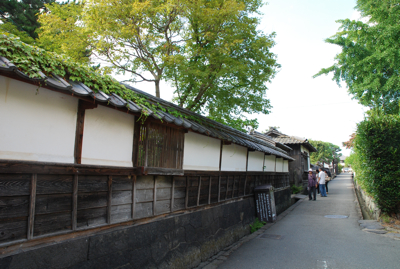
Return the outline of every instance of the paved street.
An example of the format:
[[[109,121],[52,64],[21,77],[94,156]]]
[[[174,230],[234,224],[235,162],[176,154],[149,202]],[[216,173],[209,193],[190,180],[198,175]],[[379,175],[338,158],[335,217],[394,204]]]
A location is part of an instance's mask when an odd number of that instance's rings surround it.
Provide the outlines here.
[[[358,222],[359,216],[356,199],[350,177],[347,173],[337,177],[329,183],[329,191],[328,198],[317,196],[317,201],[311,201],[307,198],[299,202],[298,206],[281,220],[269,228],[260,236],[245,243],[230,255],[227,260],[217,268],[223,269],[230,268],[354,268],[400,268],[400,240],[396,240],[377,234],[369,233],[361,230]],[[338,219],[326,218],[325,215],[344,215],[349,217],[345,219]]]

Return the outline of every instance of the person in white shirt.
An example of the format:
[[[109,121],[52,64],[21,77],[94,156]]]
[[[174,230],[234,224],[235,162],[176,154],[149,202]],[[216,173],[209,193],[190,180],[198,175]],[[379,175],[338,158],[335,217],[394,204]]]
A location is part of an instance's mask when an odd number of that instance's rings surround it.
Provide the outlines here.
[[[318,180],[321,196],[322,197],[327,197],[325,186],[325,177],[326,177],[325,173],[321,168],[320,171],[318,175]]]

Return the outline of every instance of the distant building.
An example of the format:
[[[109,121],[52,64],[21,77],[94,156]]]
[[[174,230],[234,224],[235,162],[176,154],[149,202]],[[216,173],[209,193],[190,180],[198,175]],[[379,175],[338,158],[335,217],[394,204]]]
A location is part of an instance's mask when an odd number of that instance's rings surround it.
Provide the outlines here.
[[[277,129],[271,128],[267,133],[263,134],[255,132],[252,135],[260,139],[262,135],[267,139],[275,141],[275,146],[283,149],[287,151],[290,156],[296,160],[289,163],[289,180],[291,185],[295,185],[300,186],[303,184],[303,179],[306,178],[308,169],[311,167],[310,158],[310,153],[318,150],[309,143],[308,139],[295,136],[291,136],[281,133]]]

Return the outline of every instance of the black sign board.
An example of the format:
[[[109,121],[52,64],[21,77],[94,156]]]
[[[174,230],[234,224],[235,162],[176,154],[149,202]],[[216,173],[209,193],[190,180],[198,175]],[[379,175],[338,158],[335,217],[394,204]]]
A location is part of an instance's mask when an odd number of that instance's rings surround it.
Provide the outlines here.
[[[261,185],[263,186],[259,186],[254,189],[255,197],[256,208],[257,212],[257,216],[260,221],[271,222],[275,222],[276,220],[276,213],[274,195],[274,190],[272,186],[273,185]]]

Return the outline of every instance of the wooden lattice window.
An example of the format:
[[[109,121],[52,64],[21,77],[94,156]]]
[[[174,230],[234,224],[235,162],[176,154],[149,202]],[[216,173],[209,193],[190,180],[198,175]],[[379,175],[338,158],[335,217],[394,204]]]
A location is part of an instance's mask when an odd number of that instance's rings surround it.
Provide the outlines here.
[[[153,123],[149,123],[141,126],[140,131],[138,147],[138,166],[155,167],[167,168],[182,169],[183,161],[184,131],[180,129],[177,129],[162,125]]]

